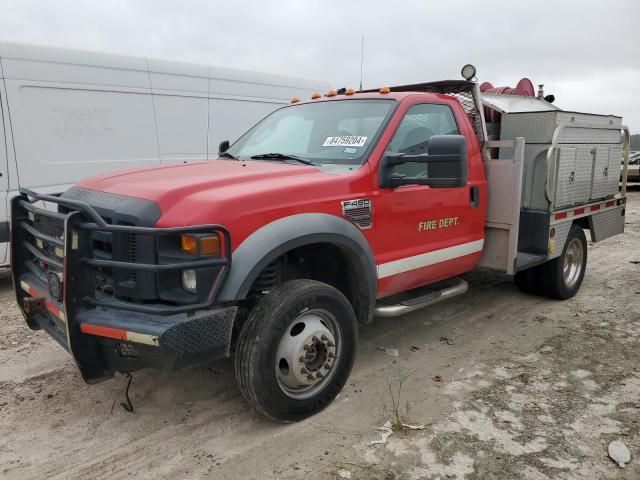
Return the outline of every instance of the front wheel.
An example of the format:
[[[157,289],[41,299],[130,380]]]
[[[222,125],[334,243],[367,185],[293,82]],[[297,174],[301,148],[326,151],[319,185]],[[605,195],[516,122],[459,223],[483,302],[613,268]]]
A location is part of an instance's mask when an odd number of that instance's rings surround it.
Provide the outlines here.
[[[251,312],[239,335],[235,361],[235,371],[239,387],[244,397],[257,411],[274,420],[284,422],[294,422],[305,418],[325,408],[340,392],[347,380],[355,359],[357,332],[356,318],[352,306],[341,292],[326,284],[311,280],[295,280],[280,285],[259,300]]]
[[[546,283],[545,288],[546,292],[550,297],[558,299],[567,299],[573,297],[579,289],[583,280],[585,274],[587,262],[587,243],[584,231],[580,226],[573,224],[567,238],[561,255],[545,264],[542,277]]]

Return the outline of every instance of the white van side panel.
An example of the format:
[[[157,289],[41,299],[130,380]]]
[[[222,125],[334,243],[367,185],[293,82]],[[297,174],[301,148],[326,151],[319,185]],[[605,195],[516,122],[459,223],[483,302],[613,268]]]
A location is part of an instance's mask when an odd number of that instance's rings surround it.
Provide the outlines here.
[[[24,45],[3,44],[0,53],[5,80],[20,186],[51,191],[62,191],[69,185],[83,178],[101,173],[124,168],[159,165],[159,157],[153,105],[148,72],[145,59],[102,54],[90,54],[59,49],[39,49]]]
[[[65,85],[54,85],[35,82],[26,83],[21,81],[6,79],[9,103],[20,182],[20,186],[29,188],[67,185],[89,176],[113,170],[141,166],[151,166],[159,164],[159,159],[152,100],[150,94],[140,93],[96,90]]]
[[[208,108],[208,87],[209,67],[149,59],[148,62],[150,79],[156,118],[160,157],[163,164],[181,162],[198,161],[207,160]]]
[[[300,96],[307,97],[315,91],[326,92],[329,87],[329,83],[325,82],[273,74],[259,73],[221,67],[211,67],[210,93],[218,95],[260,98],[268,98],[287,105],[293,96]]]
[[[42,47],[30,45],[7,43],[0,43],[0,57],[2,58],[5,77],[23,80],[31,80],[58,83],[73,83],[85,85],[150,89],[147,65],[144,58],[57,48]]]
[[[278,108],[283,106],[283,104],[268,100],[256,101],[256,99],[239,99],[211,98],[209,102],[209,119],[210,123],[209,146],[210,158],[218,158],[218,147],[220,142],[224,140],[229,140],[232,144],[247,130],[266,116]]]
[[[232,143],[249,128],[273,111],[290,103],[292,97],[296,96],[303,97],[309,96],[312,91],[327,91],[330,87],[329,83],[325,82],[271,74],[260,74],[234,69],[219,67],[212,67],[209,86],[210,99],[209,104],[209,158],[217,158],[218,146],[221,141],[228,140]]]

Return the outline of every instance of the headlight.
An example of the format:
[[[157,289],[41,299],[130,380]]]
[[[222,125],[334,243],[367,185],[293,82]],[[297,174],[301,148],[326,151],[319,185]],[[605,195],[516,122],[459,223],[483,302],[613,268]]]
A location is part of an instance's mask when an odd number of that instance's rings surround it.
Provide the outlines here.
[[[191,293],[196,293],[197,289],[197,276],[195,270],[190,269],[188,270],[182,270],[182,283],[183,289]]]

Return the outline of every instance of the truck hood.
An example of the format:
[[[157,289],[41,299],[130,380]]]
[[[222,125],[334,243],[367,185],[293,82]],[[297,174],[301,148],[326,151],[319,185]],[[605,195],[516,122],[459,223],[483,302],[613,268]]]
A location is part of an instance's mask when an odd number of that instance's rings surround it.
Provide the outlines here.
[[[79,188],[153,201],[158,205],[161,215],[156,225],[160,227],[216,223],[233,224],[242,223],[242,229],[256,218],[266,219],[265,212],[277,219],[276,208],[285,209],[286,214],[317,209],[322,201],[330,201],[335,208],[340,206],[338,199],[350,193],[353,176],[345,173],[355,173],[359,168],[343,167],[333,170],[331,166],[319,168],[313,166],[267,161],[240,161],[221,159],[208,162],[133,170],[94,177],[77,184]]]
[[[236,196],[260,190],[275,181],[296,184],[307,181],[308,177],[325,176],[316,167],[266,161],[240,161],[219,159],[214,161],[190,164],[173,165],[153,168],[137,169],[107,174],[90,178],[77,184],[83,188],[154,201],[160,205],[200,192],[216,192],[222,197],[232,192]]]

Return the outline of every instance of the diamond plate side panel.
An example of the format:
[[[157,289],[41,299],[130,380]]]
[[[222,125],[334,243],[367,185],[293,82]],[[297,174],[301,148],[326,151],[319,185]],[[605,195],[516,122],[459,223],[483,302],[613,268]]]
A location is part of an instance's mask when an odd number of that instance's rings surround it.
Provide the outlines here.
[[[593,241],[598,242],[610,237],[624,232],[624,225],[625,217],[624,215],[625,209],[624,205],[604,212],[596,213],[590,217],[590,223]]]
[[[573,203],[576,159],[577,150],[576,148],[564,146],[558,149],[556,182],[557,183],[555,203],[555,207],[558,208],[569,206]]]
[[[609,185],[609,170],[610,148],[609,146],[599,146],[595,148],[595,160],[593,170],[592,186],[591,190],[590,199],[596,199],[603,198],[608,195]]]
[[[621,117],[608,116],[558,111],[549,111],[547,112],[538,112],[503,114],[501,122],[501,139],[513,139],[519,136],[525,137],[525,141],[529,144],[534,143],[551,143],[555,129],[561,123],[565,122],[588,123],[609,128],[607,129],[590,129],[566,127],[561,133],[558,139],[558,143],[620,143],[621,138],[619,128],[621,124]]]
[[[591,188],[594,157],[594,149],[591,147],[581,147],[577,149],[574,181],[572,186],[573,188],[573,204],[585,203],[588,202]]]
[[[623,160],[623,148],[620,144],[619,145],[611,146],[609,154],[609,170],[606,196],[613,196],[619,192],[620,182],[619,174]]]
[[[555,116],[554,112],[538,112],[540,113],[512,114],[503,114],[501,121],[501,131],[500,138],[504,140],[507,139],[513,139],[519,136],[524,137],[527,144],[538,143],[545,143],[550,144],[556,125]]]
[[[587,143],[605,143],[614,144],[620,142],[620,130],[614,129],[600,129],[576,128],[566,127],[561,132],[558,138],[558,143],[568,143],[572,144]]]
[[[554,241],[554,252],[549,254],[549,259],[557,258],[561,255],[564,248],[565,243],[572,225],[572,220],[561,223],[555,224],[549,228],[555,228],[555,234],[552,240]]]

